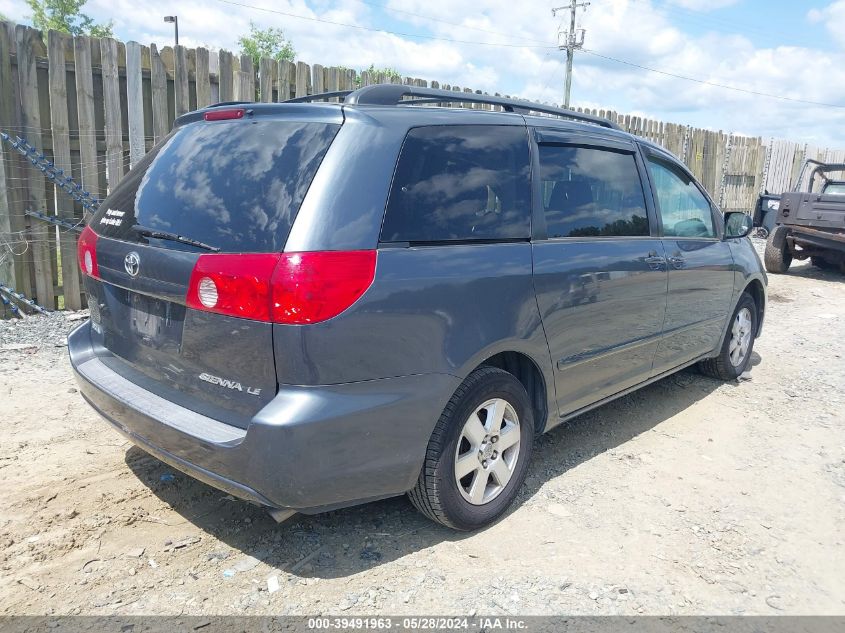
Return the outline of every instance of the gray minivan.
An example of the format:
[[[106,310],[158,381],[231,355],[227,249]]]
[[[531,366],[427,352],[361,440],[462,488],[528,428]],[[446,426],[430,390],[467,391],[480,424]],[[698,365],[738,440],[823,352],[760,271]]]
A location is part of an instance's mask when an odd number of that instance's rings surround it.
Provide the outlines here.
[[[107,197],[81,236],[78,250],[91,317],[68,337],[69,354],[84,398],[130,441],[175,468],[243,499],[266,506],[279,521],[295,512],[314,513],[407,493],[416,507],[434,520],[460,530],[478,529],[499,517],[514,499],[527,471],[534,437],[566,420],[696,362],[709,376],[731,380],[747,369],[766,305],[766,276],[747,236],[752,223],[746,214],[722,214],[682,163],[664,149],[621,131],[607,120],[527,102],[398,85],[379,85],[274,104],[222,104],[185,115]],[[473,108],[478,102],[494,106],[496,111]]]

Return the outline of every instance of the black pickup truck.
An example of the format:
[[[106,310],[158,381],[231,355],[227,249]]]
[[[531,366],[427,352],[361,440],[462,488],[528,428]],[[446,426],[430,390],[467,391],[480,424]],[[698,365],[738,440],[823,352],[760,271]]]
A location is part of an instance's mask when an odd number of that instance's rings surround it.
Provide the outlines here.
[[[795,190],[781,194],[774,227],[768,236],[764,257],[765,269],[771,273],[786,273],[793,259],[803,260],[810,258],[813,265],[825,269],[838,269],[845,274],[845,181],[829,176],[845,174],[845,164],[822,163],[814,160],[809,160],[804,163]]]

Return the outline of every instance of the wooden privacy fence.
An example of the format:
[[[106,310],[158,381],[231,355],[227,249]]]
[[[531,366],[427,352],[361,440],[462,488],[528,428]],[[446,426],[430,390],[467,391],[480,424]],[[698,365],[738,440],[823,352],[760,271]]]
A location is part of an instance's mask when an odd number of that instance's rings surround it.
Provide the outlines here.
[[[177,116],[212,103],[237,100],[275,102],[314,93],[350,89],[377,83],[403,83],[475,94],[481,91],[430,81],[296,62],[261,59],[256,68],[250,57],[198,48],[147,46],[49,31],[45,39],[39,30],[0,21],[0,130],[23,138],[96,197],[102,199],[160,138],[167,134]],[[83,305],[76,259],[76,232],[32,217],[26,211],[41,211],[76,223],[84,218],[82,206],[74,201],[6,143],[0,152],[0,280],[49,308],[77,309]],[[761,189],[779,192],[789,187],[805,157],[845,161],[844,153],[786,141],[769,141],[622,114],[610,110],[576,108],[580,111],[609,118],[626,130],[660,144],[681,158],[724,209],[750,211]],[[488,105],[466,105],[487,110]]]

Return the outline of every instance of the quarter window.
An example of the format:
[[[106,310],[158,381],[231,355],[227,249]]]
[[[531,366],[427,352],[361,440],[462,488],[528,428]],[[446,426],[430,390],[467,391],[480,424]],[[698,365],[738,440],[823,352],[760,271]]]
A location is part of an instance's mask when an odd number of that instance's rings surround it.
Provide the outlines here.
[[[650,234],[642,185],[633,154],[589,147],[540,145],[539,153],[542,194],[548,237],[593,237],[646,236]]]
[[[439,242],[473,240],[526,239],[530,236],[530,169],[527,131],[524,127],[467,125],[463,126],[431,126],[415,128],[408,133],[400,153],[383,223],[381,240],[387,242]]]
[[[712,238],[716,236],[710,204],[691,178],[682,171],[656,159],[649,159],[649,166],[665,236],[674,237]]]

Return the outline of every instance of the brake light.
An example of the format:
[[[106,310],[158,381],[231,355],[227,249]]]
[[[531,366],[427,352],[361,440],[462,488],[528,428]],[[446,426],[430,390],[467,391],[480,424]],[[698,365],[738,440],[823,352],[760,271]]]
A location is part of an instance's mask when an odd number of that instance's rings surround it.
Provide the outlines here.
[[[203,118],[207,121],[214,121],[240,119],[244,117],[245,109],[228,109],[212,110],[205,113]]]
[[[295,324],[317,323],[333,318],[351,306],[366,292],[374,280],[377,256],[374,250],[364,251],[339,251],[288,253],[283,254],[273,276],[273,320],[278,323]]]
[[[92,277],[99,279],[99,272],[96,248],[98,235],[87,225],[78,239],[77,246],[77,252],[79,265],[82,272]]]
[[[186,304],[194,309],[262,321],[290,324],[312,324],[331,319],[346,310],[362,296],[373,282],[376,263],[376,251],[333,251],[277,254],[200,254],[190,279]]]

